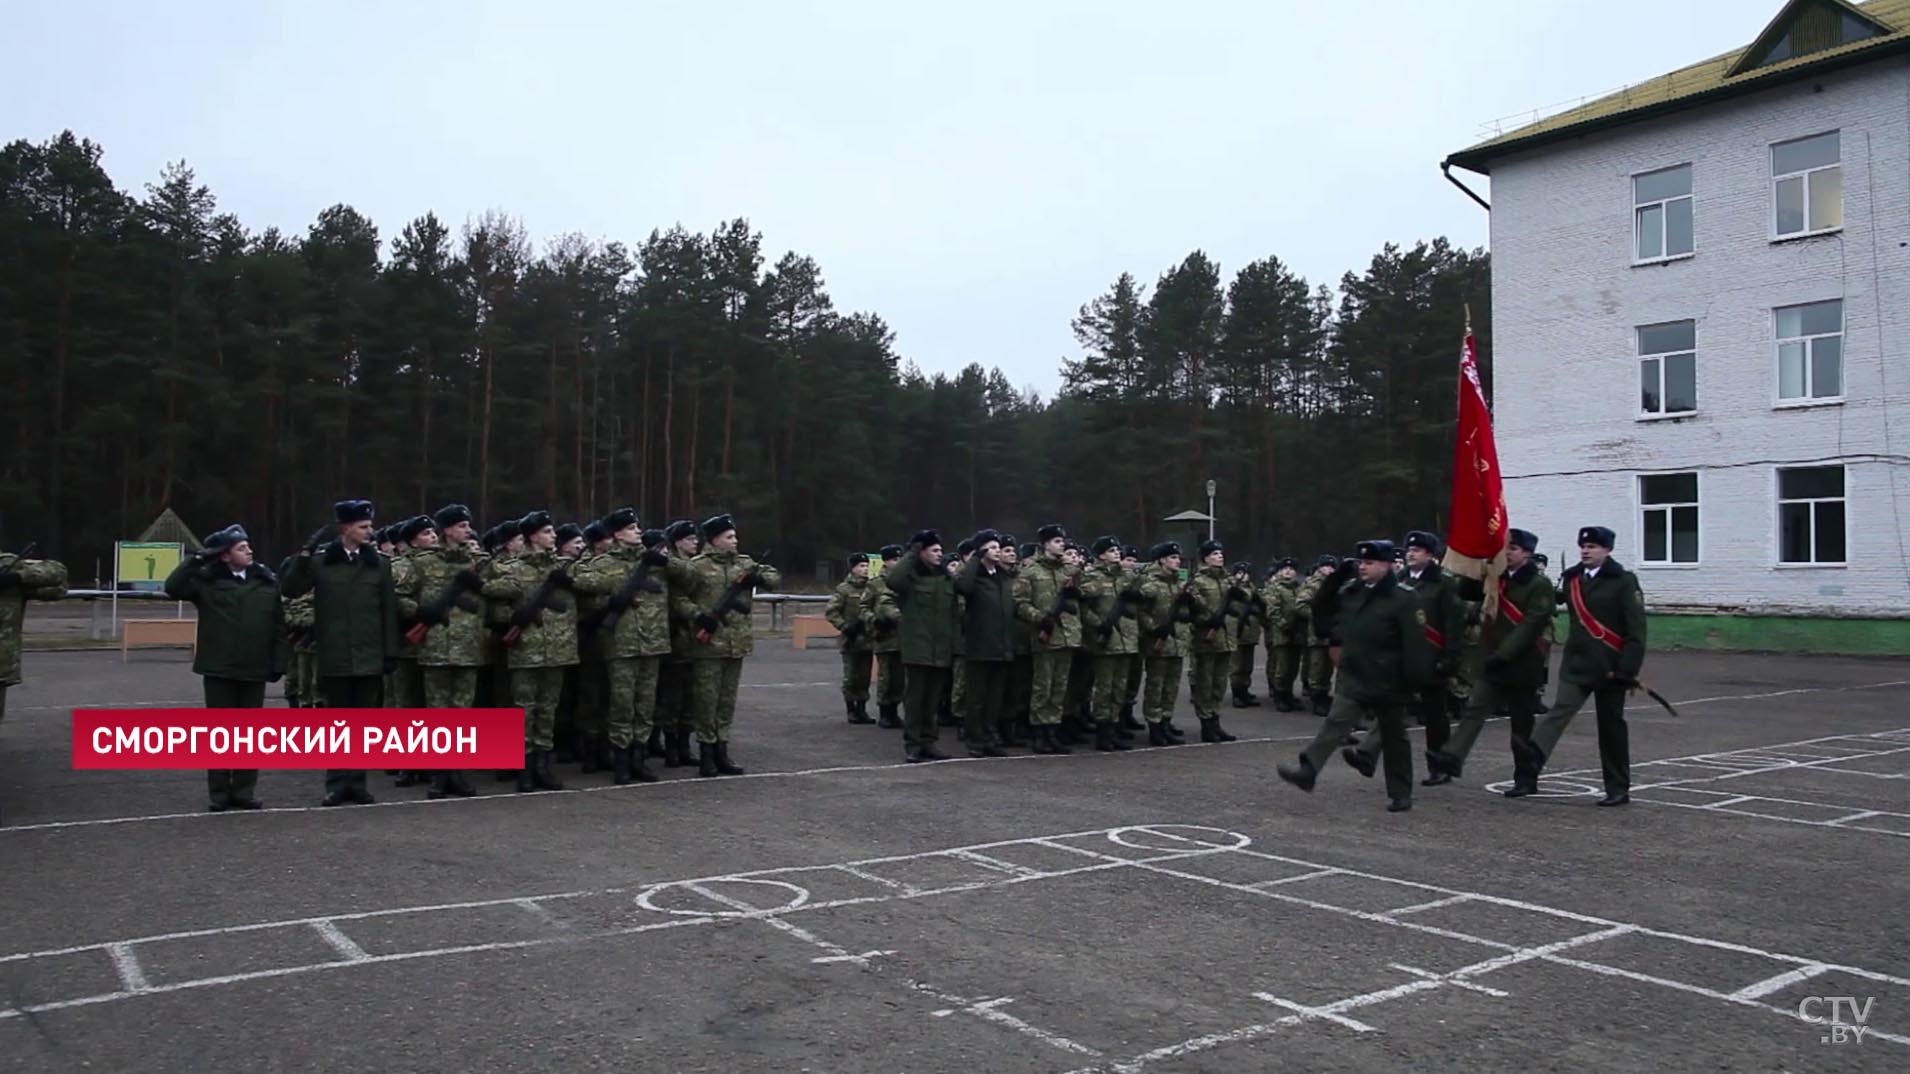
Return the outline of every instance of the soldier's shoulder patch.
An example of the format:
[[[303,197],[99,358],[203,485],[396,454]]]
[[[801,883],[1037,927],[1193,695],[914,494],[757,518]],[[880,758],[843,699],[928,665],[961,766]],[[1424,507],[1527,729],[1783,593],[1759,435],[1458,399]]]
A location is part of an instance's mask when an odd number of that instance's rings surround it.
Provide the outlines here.
[[[1427,615],[1424,608],[1416,609],[1414,614],[1416,621],[1422,625],[1427,624]]]

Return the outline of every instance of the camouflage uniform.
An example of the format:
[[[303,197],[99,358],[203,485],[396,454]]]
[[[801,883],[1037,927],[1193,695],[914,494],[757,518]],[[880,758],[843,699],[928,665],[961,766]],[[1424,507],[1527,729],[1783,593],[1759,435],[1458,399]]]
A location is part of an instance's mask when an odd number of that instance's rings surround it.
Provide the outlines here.
[[[479,595],[484,583],[485,555],[460,547],[420,549],[409,558],[402,583],[395,583],[400,617],[427,628],[423,640],[415,646],[415,661],[420,674],[424,705],[431,708],[460,708],[476,706],[488,635],[485,625],[485,603]],[[433,771],[430,797],[476,794],[460,770]]]
[[[621,545],[589,561],[584,570],[590,577],[590,588],[601,595],[607,613],[617,616],[609,632],[599,630],[588,646],[596,650],[605,669],[609,704],[608,735],[616,781],[622,783],[633,777],[647,781],[654,778],[643,763],[644,744],[651,732],[663,659],[671,653],[670,581],[689,582],[691,570],[684,560],[634,545]]]
[[[1081,626],[1076,595],[1062,600],[1064,588],[1072,594],[1079,572],[1064,565],[1061,559],[1044,553],[1022,566],[1014,585],[1017,616],[1032,628],[1033,674],[1030,716],[1032,723],[1046,735],[1052,736],[1052,728],[1060,724],[1074,652],[1081,646]],[[1058,608],[1058,614],[1049,622],[1050,613]]]
[[[424,707],[426,703],[421,668],[416,647],[402,639],[399,654],[399,666],[387,680],[386,707],[403,708]],[[393,588],[402,593],[415,569],[417,557],[435,549],[410,548],[392,557]],[[399,611],[401,631],[407,629],[413,624],[401,600]],[[415,608],[409,613],[415,615]]]
[[[1294,687],[1305,645],[1306,621],[1299,604],[1299,579],[1283,579],[1277,576],[1267,581],[1260,592],[1267,611],[1266,639],[1268,648],[1266,675],[1268,693],[1277,708],[1287,711],[1298,706]]]
[[[872,723],[866,709],[870,692],[872,661],[872,647],[869,635],[868,616],[863,606],[863,598],[872,580],[867,576],[857,578],[852,574],[836,587],[824,611],[824,617],[841,635],[840,645],[842,668],[841,690],[850,723]]]
[[[1136,581],[1116,563],[1098,562],[1083,572],[1081,583],[1082,601],[1083,655],[1091,654],[1092,672],[1090,703],[1098,750],[1125,749],[1115,734],[1124,700],[1132,658],[1139,650],[1137,618],[1141,595]]]
[[[299,708],[323,707],[317,689],[314,596],[308,593],[296,598],[281,598],[283,606],[283,621],[291,647],[291,668],[285,692],[291,706]],[[282,566],[280,571],[281,577],[286,569]]]
[[[534,550],[494,563],[495,568],[483,587],[483,596],[511,603],[510,623],[521,631],[517,644],[505,650],[513,687],[513,702],[526,713],[526,750],[531,754],[548,755],[554,748],[555,721],[565,670],[579,664],[575,594],[587,592],[593,583],[588,576],[569,575],[571,593],[552,592],[555,599],[539,611],[529,606],[529,600],[553,572],[575,566],[550,551]]]
[[[693,663],[696,734],[704,773],[713,775],[725,768],[733,769],[726,774],[742,774],[742,770],[728,764],[728,745],[733,727],[737,691],[744,659],[753,651],[753,624],[748,599],[756,586],[773,588],[781,583],[780,571],[740,553],[708,550],[689,561],[682,599],[673,594],[678,614],[694,620],[699,633],[692,641],[690,655]],[[742,606],[715,623],[710,620],[732,586],[742,596]]]
[[[1235,646],[1234,634],[1228,623],[1238,592],[1225,568],[1206,566],[1195,572],[1190,584],[1194,600],[1191,646],[1194,662],[1192,698],[1197,717],[1202,725],[1202,741],[1215,741],[1219,711]]]
[[[1334,668],[1329,650],[1329,640],[1316,631],[1311,609],[1321,586],[1330,583],[1336,576],[1323,575],[1317,566],[1315,571],[1299,584],[1296,594],[1297,612],[1306,623],[1306,646],[1302,677],[1304,688],[1316,715],[1325,716],[1330,707]]]
[[[877,666],[876,698],[879,712],[879,726],[886,728],[901,728],[899,712],[905,685],[901,659],[899,608],[893,600],[885,600],[888,586],[878,571],[872,567],[870,580],[862,595],[862,613],[869,626],[872,652]],[[889,615],[878,614],[878,606],[886,606],[890,611]]]
[[[11,553],[0,553],[0,720],[4,719],[7,690],[22,681],[21,665],[25,606],[27,600],[55,601],[63,598],[68,577],[65,565],[55,560],[25,559]]]
[[[1142,571],[1141,591],[1143,599],[1139,621],[1139,643],[1146,660],[1143,713],[1153,745],[1171,745],[1176,737],[1171,720],[1191,631],[1187,622],[1182,619],[1182,595],[1186,590],[1177,572],[1157,563]]]
[[[1232,698],[1236,707],[1253,707],[1259,705],[1251,690],[1256,662],[1256,648],[1262,639],[1263,623],[1267,611],[1264,601],[1253,588],[1250,571],[1244,574],[1236,567],[1234,574],[1235,584],[1246,591],[1236,624],[1236,647],[1232,656],[1230,681]]]

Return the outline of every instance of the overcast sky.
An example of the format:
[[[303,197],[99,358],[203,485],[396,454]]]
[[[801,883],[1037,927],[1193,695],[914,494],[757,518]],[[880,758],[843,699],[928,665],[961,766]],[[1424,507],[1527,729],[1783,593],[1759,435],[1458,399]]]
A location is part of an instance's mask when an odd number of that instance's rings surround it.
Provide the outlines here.
[[[1438,161],[1481,138],[1483,123],[1614,89],[1748,43],[1781,6],[1780,0],[1462,0],[972,3],[942,9],[890,2],[349,2],[17,3],[5,5],[6,62],[0,65],[0,135],[41,141],[65,128],[104,144],[106,167],[121,187],[140,193],[167,161],[184,159],[248,227],[302,233],[320,210],[342,200],[372,217],[387,242],[411,218],[432,209],[454,226],[491,207],[517,214],[538,241],[568,231],[631,243],[675,222],[702,231],[741,215],[763,234],[769,262],[789,248],[817,258],[838,308],[876,311],[896,330],[900,352],[931,372],[978,361],[1050,395],[1074,311],[1126,269],[1147,285],[1192,249],[1205,249],[1228,275],[1250,260],[1276,254],[1316,284],[1362,266],[1383,243],[1446,235],[1467,246],[1486,244],[1486,214],[1441,178]]]

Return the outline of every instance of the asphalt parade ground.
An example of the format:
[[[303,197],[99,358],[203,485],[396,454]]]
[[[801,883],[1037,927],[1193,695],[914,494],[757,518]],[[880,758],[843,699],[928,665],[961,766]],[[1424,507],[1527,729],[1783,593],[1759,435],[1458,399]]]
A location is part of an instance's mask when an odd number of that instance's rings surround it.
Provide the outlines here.
[[[1335,760],[1309,795],[1272,776],[1319,726],[1312,716],[1227,708],[1234,743],[903,765],[900,733],[844,722],[834,648],[765,637],[746,666],[733,753],[748,775],[698,780],[688,768],[624,788],[560,765],[567,791],[521,795],[481,773],[479,799],[433,801],[374,772],[377,805],[320,809],[320,772],[266,772],[260,813],[206,814],[202,773],[72,771],[70,709],[202,702],[183,651],[29,653],[0,737],[0,1071],[546,1071],[1034,1072],[1449,1071],[1905,1071],[1910,1059],[1910,661],[1653,653],[1646,677],[1683,712],[1676,720],[1644,699],[1630,705],[1634,803],[1596,809],[1598,753],[1589,709],[1566,735],[1535,799],[1493,793],[1512,774],[1503,721],[1490,725],[1459,783],[1418,790],[1413,811],[1388,815],[1383,787]]]

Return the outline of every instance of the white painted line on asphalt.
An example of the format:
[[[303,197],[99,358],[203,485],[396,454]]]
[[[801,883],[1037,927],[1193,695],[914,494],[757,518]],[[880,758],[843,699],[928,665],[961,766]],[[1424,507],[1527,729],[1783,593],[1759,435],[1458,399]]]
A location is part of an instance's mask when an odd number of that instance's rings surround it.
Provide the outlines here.
[[[1332,1022],[1361,1033],[1377,1032],[1376,1028],[1328,1009],[1311,1007],[1265,992],[1254,992],[1253,997],[1297,1013],[1303,1021],[1314,1020],[1323,1020]]]
[[[362,963],[370,960],[371,956],[341,931],[332,919],[323,919],[312,923],[311,927],[333,947],[335,948],[346,963]]]
[[[1796,688],[1764,693],[1719,696],[1693,699],[1674,702],[1680,708],[1698,705],[1737,700],[1760,700],[1815,693],[1860,691],[1910,685],[1910,679],[1845,686]]]
[[[105,948],[120,979],[122,989],[129,993],[143,993],[151,989],[140,962],[129,943],[108,944]]]
[[[1476,992],[1496,998],[1506,998],[1511,994],[1505,991],[1477,984],[1472,981],[1435,973],[1418,967],[1397,963],[1389,963],[1390,968],[1429,980],[1443,980],[1457,988]]]
[[[971,851],[964,850],[951,852],[948,856],[971,863],[994,872],[1010,875],[1029,877],[1042,875],[1039,870],[1004,861]]]
[[[1063,1051],[1098,1058],[1102,1053],[1059,1034],[1049,1031],[1003,1012],[998,1008],[1013,1001],[1008,996],[984,1000],[969,1000],[920,981],[910,980],[905,983],[910,989],[935,999],[949,1006],[930,1013],[934,1016],[943,1017],[960,1013],[972,1014],[982,1019],[1011,1029]]]
[[[1473,897],[1469,894],[1461,894],[1427,902],[1407,906],[1381,912],[1384,916],[1395,917],[1427,911],[1466,902],[1472,901]]]
[[[1257,882],[1248,886],[1257,889],[1288,885],[1337,875],[1343,875],[1343,871],[1335,868],[1322,868],[1295,875]]]
[[[881,885],[905,894],[918,894],[920,889],[902,882],[850,865],[835,865],[835,869],[860,879]]]
[[[1820,964],[1812,964],[1780,974],[1752,984],[1731,993],[1734,999],[1757,999],[1828,972],[1830,967]]]
[[[538,899],[524,898],[511,901],[547,925],[554,928],[569,928],[570,924],[560,918],[555,914]]]

